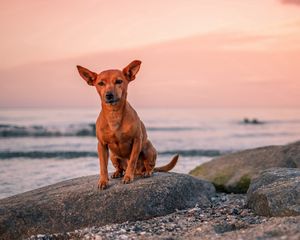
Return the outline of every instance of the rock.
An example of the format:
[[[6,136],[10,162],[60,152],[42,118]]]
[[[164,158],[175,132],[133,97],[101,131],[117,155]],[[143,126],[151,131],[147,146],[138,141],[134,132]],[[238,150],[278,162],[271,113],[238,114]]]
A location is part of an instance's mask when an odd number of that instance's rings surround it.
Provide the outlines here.
[[[252,181],[252,182],[247,193],[248,205],[256,214],[266,216],[293,216],[300,215],[300,169],[288,168],[273,168],[264,171]]]
[[[218,191],[238,193],[246,193],[250,184],[252,178],[256,176],[261,171],[270,168],[277,167],[296,168],[300,168],[300,141],[294,143],[282,146],[270,146],[241,151],[236,153],[225,155],[214,159],[197,167],[190,172],[191,175],[210,181],[213,183]]]
[[[45,234],[50,233],[72,231],[76,229],[94,226],[100,226],[112,223],[117,223],[147,219],[172,213],[178,209],[182,209],[193,207],[197,204],[201,207],[205,207],[210,206],[210,199],[215,193],[215,187],[210,183],[185,174],[167,173],[155,173],[151,178],[136,178],[134,182],[125,185],[121,183],[121,179],[110,180],[109,188],[103,191],[97,190],[97,175],[78,178],[62,182],[21,194],[0,200],[0,239],[12,239],[29,237],[34,234]]]

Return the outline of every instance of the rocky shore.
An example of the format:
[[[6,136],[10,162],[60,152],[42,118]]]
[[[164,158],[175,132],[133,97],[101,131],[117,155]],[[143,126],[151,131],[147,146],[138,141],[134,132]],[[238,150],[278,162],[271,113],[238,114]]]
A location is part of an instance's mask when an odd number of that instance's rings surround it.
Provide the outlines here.
[[[87,227],[98,226],[129,221],[145,220],[175,212],[177,210],[182,210],[194,207],[196,204],[203,209],[211,206],[211,199],[215,194],[215,188],[211,183],[185,174],[169,173],[155,173],[151,178],[137,178],[132,183],[124,185],[120,179],[110,179],[109,188],[102,191],[97,188],[98,175],[83,177],[65,181],[55,184],[0,200],[0,239],[12,239],[27,238],[34,234],[45,233],[66,232]]]
[[[119,180],[111,180],[109,188],[104,191],[99,191],[96,185],[98,176],[90,176],[69,180],[32,191],[0,200],[0,239],[29,239],[33,240],[60,239],[192,239],[259,239],[300,239],[300,141],[286,146],[272,146],[244,151],[217,158],[198,167],[192,172],[196,177],[184,174],[168,173],[157,173],[149,178],[138,178],[130,184],[125,185]],[[247,181],[242,180],[247,174]],[[220,174],[228,174],[220,178]],[[219,190],[217,193],[215,187]]]
[[[218,157],[197,167],[190,172],[190,174],[199,178],[204,179],[213,183],[219,192],[220,191],[230,193],[246,193],[248,189],[252,179],[256,177],[260,172],[270,168],[300,168],[300,141],[297,142],[280,146],[268,146],[251,149],[246,150]]]
[[[100,227],[95,227],[85,228],[70,232],[54,234],[38,235],[32,236],[29,240],[72,239],[105,239],[109,240],[120,239],[147,239],[151,240],[160,239],[168,240],[177,239],[222,239],[226,240],[241,239],[257,239],[261,240],[266,239],[288,239],[295,240],[300,238],[300,216],[296,217],[271,218],[255,215],[246,205],[246,194],[232,194],[218,193],[212,200],[211,207],[203,208],[197,206],[185,210],[181,210],[165,216],[153,218],[149,220],[130,222],[126,222],[119,224],[111,224]]]

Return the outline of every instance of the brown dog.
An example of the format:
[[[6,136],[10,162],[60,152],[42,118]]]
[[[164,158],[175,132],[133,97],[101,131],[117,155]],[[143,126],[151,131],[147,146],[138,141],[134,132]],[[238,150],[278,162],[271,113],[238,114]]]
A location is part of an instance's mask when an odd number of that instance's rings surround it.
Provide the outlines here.
[[[97,91],[100,96],[102,104],[102,109],[96,122],[96,133],[98,141],[98,154],[100,162],[100,176],[98,186],[101,189],[105,189],[108,184],[108,172],[107,168],[109,152],[112,163],[116,170],[111,177],[116,178],[124,176],[123,183],[128,183],[133,180],[135,175],[141,175],[146,177],[151,176],[153,172],[166,172],[171,170],[176,164],[178,159],[178,155],[174,156],[171,162],[163,167],[155,168],[155,165],[157,153],[151,142],[147,139],[147,135],[145,127],[143,123],[139,118],[136,112],[127,101],[127,90],[129,82],[133,81],[141,65],[141,61],[135,60],[122,70],[107,70],[98,74],[80,66],[77,66],[80,75],[90,86],[95,86]]]

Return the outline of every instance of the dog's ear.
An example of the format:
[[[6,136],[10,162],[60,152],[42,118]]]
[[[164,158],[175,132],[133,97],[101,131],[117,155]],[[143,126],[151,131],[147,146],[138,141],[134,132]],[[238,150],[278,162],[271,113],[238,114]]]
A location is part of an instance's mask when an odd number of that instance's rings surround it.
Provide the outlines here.
[[[77,68],[81,77],[90,85],[93,86],[95,82],[95,81],[97,78],[97,74],[85,68],[78,65],[77,64]]]
[[[135,79],[135,77],[139,70],[140,69],[141,61],[137,60],[132,61],[128,66],[126,66],[123,70],[123,72],[126,77],[129,80],[127,81],[131,81]]]

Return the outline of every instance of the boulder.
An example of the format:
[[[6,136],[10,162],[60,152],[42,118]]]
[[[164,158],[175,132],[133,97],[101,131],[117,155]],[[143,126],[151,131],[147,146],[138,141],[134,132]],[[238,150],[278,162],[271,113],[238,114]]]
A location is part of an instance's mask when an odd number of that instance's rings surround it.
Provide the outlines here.
[[[246,150],[226,155],[216,158],[197,167],[190,172],[191,175],[210,181],[213,183],[218,191],[238,193],[246,193],[252,178],[256,176],[261,171],[266,169],[275,167],[298,168],[300,167],[300,141],[294,143],[282,146],[269,146]]]
[[[300,215],[300,169],[290,168],[273,168],[264,171],[252,181],[247,194],[247,199],[248,205],[256,214],[266,216],[291,216]]]
[[[108,189],[102,191],[97,189],[97,184],[98,176],[96,175],[72,179],[4,199],[0,199],[0,239],[16,239],[29,237],[34,234],[43,233],[50,233],[71,231],[76,229],[94,226],[99,226],[108,224],[147,219],[154,217],[168,214],[180,209],[190,208],[197,204],[201,207],[210,206],[210,199],[215,193],[215,187],[210,183],[185,174],[169,173],[155,173],[151,178],[137,178],[131,183],[125,185],[121,183],[121,179],[111,179],[110,184]]]

